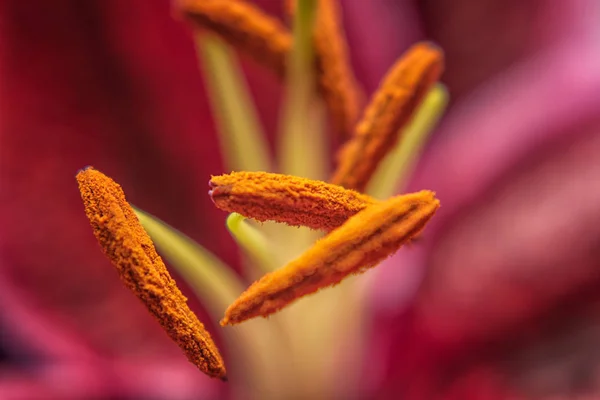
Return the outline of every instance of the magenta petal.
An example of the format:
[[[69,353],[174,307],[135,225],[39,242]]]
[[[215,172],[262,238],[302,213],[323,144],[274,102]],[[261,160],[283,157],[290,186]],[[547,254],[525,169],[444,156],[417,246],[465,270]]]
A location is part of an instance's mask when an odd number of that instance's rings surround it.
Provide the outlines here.
[[[440,128],[431,146],[422,159],[409,189],[424,188],[435,190],[443,202],[443,208],[432,224],[440,225],[463,205],[472,200],[513,165],[545,143],[564,135],[570,135],[573,128],[594,116],[600,102],[600,52],[595,52],[593,47],[583,45],[558,48],[554,51],[541,54],[505,73],[454,107]]]
[[[423,33],[419,25],[419,16],[415,6],[410,2],[390,2],[383,0],[359,1],[342,2],[347,36],[351,45],[350,52],[358,80],[369,94],[378,86],[381,79],[399,56],[412,44],[423,38]]]
[[[420,11],[423,29],[427,37],[439,43],[446,53],[447,59],[444,81],[448,84],[452,97],[457,99],[467,95],[481,84],[515,64],[529,57],[533,53],[553,47],[562,42],[574,43],[589,39],[597,40],[598,30],[598,2],[594,0],[577,0],[566,2],[557,2],[542,0],[457,0],[450,2],[442,0],[428,0],[416,3]]]
[[[475,201],[504,174],[543,144],[571,134],[572,127],[576,127],[593,117],[600,103],[600,53],[596,53],[588,46],[560,47],[555,51],[540,55],[505,73],[454,106],[440,128],[422,159],[408,190],[412,191],[424,188],[435,190],[442,203],[442,207],[428,226],[426,237],[431,237],[467,205]],[[395,265],[378,269],[378,296],[398,291],[394,282],[400,281],[402,272]],[[420,245],[410,251],[427,251],[432,247]],[[400,263],[404,262],[401,254],[395,260]]]
[[[435,388],[439,378],[449,385],[456,380],[467,379],[456,369],[459,361],[464,368],[472,358],[481,357],[478,344],[492,339],[503,342],[525,328],[544,334],[540,317],[547,314],[560,320],[566,316],[559,308],[569,302],[568,314],[573,317],[585,309],[586,297],[598,281],[597,244],[600,222],[600,158],[593,156],[600,152],[600,56],[594,43],[582,42],[548,49],[504,73],[456,105],[447,117],[421,162],[411,185],[410,190],[426,188],[436,191],[443,205],[424,235],[425,239],[413,259],[422,259],[425,279],[408,313],[399,318],[396,313],[388,314],[395,328],[389,331],[396,339],[388,367],[386,385],[391,390],[396,379],[413,388]],[[392,293],[400,287],[406,255],[401,254],[377,272],[378,298],[390,299],[383,292]],[[479,398],[475,383],[463,398]],[[492,362],[493,373],[502,374]]]

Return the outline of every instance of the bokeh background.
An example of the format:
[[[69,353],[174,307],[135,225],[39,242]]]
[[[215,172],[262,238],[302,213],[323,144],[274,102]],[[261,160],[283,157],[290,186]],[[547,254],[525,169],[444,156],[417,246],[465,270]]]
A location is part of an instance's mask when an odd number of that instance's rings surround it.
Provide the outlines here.
[[[390,65],[412,43],[425,38],[439,43],[447,55],[444,79],[451,97],[450,107],[419,162],[408,189],[436,190],[443,205],[421,243],[372,271],[374,289],[369,297],[373,324],[363,393],[370,398],[593,398],[600,396],[598,290],[600,278],[600,17],[598,1],[490,0],[341,0],[354,70],[369,94]],[[131,202],[178,228],[237,269],[240,254],[224,228],[224,213],[215,210],[206,194],[209,175],[224,173],[215,129],[188,26],[175,18],[169,0],[2,0],[0,7],[0,399],[83,399],[96,398],[209,399],[227,396],[227,386],[210,381],[191,366],[119,280],[98,248],[84,215],[74,177],[78,169],[91,164],[121,183]],[[253,62],[242,60],[263,123],[273,145],[281,96],[280,82]],[[283,7],[279,0],[255,0],[267,12],[281,16]],[[203,307],[192,299],[192,307],[204,319]]]

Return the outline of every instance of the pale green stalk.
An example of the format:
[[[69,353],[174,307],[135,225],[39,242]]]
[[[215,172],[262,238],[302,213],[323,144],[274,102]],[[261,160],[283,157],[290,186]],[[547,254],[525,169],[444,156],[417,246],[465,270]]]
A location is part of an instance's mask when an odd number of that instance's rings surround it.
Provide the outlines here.
[[[197,50],[202,63],[205,80],[214,117],[216,121],[224,160],[227,171],[271,171],[271,159],[266,138],[260,123],[245,81],[243,73],[234,55],[221,39],[207,34],[198,34],[196,38]]]
[[[444,85],[438,82],[429,92],[410,122],[400,134],[401,139],[396,146],[386,157],[382,162],[367,186],[367,193],[376,198],[385,199],[397,192],[398,188],[403,188],[414,167],[416,161],[420,155],[424,146],[433,130],[444,113],[448,100],[448,92]]]
[[[316,93],[314,55],[312,45],[312,33],[316,16],[317,0],[297,0],[293,23],[293,33],[294,47],[289,59],[286,79],[284,107],[282,113],[278,158],[279,172],[308,178],[324,180],[327,175],[327,145],[326,136],[323,131],[323,106]],[[333,318],[322,318],[322,314],[314,311],[322,307],[329,308],[328,301],[331,296],[325,292],[300,300],[280,314],[287,327],[291,340],[291,353],[289,357],[294,369],[297,380],[305,383],[298,386],[297,398],[327,398],[332,384],[326,364],[317,361],[321,358],[329,356],[328,347],[329,337],[323,333],[328,331]],[[278,238],[278,247],[284,250],[283,255],[292,258],[298,255],[314,242],[319,235],[306,229],[292,229],[284,227],[273,237]],[[325,303],[319,303],[314,298],[320,298]]]
[[[327,177],[327,155],[326,136],[323,131],[324,125],[324,116],[322,103],[316,94],[314,53],[312,43],[312,34],[316,17],[318,0],[297,0],[293,23],[293,48],[288,60],[288,67],[286,73],[285,89],[278,147],[278,160],[279,172],[286,174],[321,180]],[[290,229],[278,226],[266,226],[269,234],[276,241],[279,259],[285,262],[304,251],[319,236],[307,229]]]
[[[323,179],[326,175],[326,144],[320,119],[322,115],[320,109],[322,105],[317,101],[315,81],[315,67],[314,54],[312,46],[312,33],[316,16],[317,0],[298,0],[293,22],[293,37],[294,45],[288,61],[288,68],[286,72],[286,81],[281,126],[281,132],[278,155],[279,168],[282,173],[314,179]]]
[[[211,253],[175,229],[144,211],[134,208],[140,222],[152,239],[161,255],[176,269],[206,307],[214,320],[220,320],[227,306],[232,303],[246,287],[232,270]],[[278,395],[286,390],[281,383],[273,381],[273,377],[286,371],[288,367],[284,359],[277,356],[287,352],[278,323],[273,321],[258,320],[246,322],[243,326],[223,329],[222,333],[226,339],[229,356],[226,360],[228,368],[233,371],[230,375],[237,383],[245,380],[243,398],[254,399],[270,398]],[[247,392],[249,387],[253,388],[253,393]]]
[[[214,319],[218,321],[222,317],[224,309],[236,299],[245,288],[243,283],[228,266],[224,264],[214,255],[175,229],[140,209],[133,208],[142,225],[151,237],[160,253],[173,265],[182,276],[193,288]]]
[[[249,224],[245,217],[237,213],[231,213],[227,218],[226,225],[231,235],[236,241],[252,259],[255,266],[262,274],[270,272],[281,266],[278,262],[278,260],[273,254],[273,245],[261,230]]]
[[[338,296],[334,301],[334,308],[331,315],[336,315],[335,322],[330,328],[331,345],[329,367],[332,372],[330,379],[335,382],[352,381],[360,381],[364,372],[361,367],[371,362],[366,344],[366,329],[368,318],[368,307],[365,303],[365,276],[353,276],[346,279],[336,288]],[[362,398],[361,394],[354,392],[354,388],[338,388],[335,394],[341,398]],[[375,271],[369,271],[365,274],[373,273]],[[341,342],[339,338],[345,339]]]

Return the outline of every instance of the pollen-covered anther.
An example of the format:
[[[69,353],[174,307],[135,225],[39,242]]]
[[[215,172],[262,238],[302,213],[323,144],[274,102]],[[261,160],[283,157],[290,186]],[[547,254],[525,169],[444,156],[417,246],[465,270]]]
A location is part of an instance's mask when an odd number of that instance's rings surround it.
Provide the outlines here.
[[[288,59],[292,50],[293,40],[292,33],[276,18],[265,13],[251,3],[240,0],[179,0],[175,3],[178,10],[195,28],[216,34],[236,49],[242,52],[273,72],[282,79],[285,75]],[[345,138],[351,134],[359,116],[363,98],[363,94],[355,78],[350,64],[346,41],[341,22],[338,0],[319,0],[318,14],[314,32],[315,66],[318,90],[327,105],[334,128]]]
[[[378,201],[368,196],[339,186],[293,176],[262,172],[232,172],[234,173],[212,177],[209,183],[211,187],[210,194],[212,199],[217,207],[228,212],[235,212],[247,217],[263,222],[270,221],[285,223],[292,226],[304,226],[318,230],[330,231],[340,226],[349,218]]]
[[[314,38],[314,42],[320,91],[329,110],[333,124],[337,132],[345,139],[351,135],[358,120],[364,98],[362,90],[357,82],[352,69],[348,52],[348,48],[341,20],[341,13],[338,0],[319,0],[318,14]]]
[[[380,262],[397,251],[400,247],[421,231],[439,207],[439,202],[431,191],[422,191],[417,193],[398,196],[368,207],[351,218],[344,224],[331,232],[302,255],[284,267],[266,275],[248,288],[226,311],[220,325],[232,325],[259,316],[265,317],[277,311],[303,296],[317,291],[322,288],[335,285],[349,275],[360,273],[375,266]]]
[[[111,179],[95,169],[89,167],[78,172],[76,177],[86,213],[94,233],[104,253],[116,268],[123,282],[144,304],[148,310],[158,321],[172,340],[177,343],[192,363],[209,376],[226,379],[226,370],[221,356],[210,335],[196,316],[188,307],[186,298],[180,291],[166,269],[151,240],[141,225],[133,210],[127,201],[121,187]]]
[[[314,29],[313,40],[319,90],[327,106],[331,120],[335,130],[343,139],[347,139],[352,133],[359,117],[364,99],[364,94],[356,79],[351,65],[346,38],[343,26],[339,0],[318,0],[317,17]],[[289,0],[287,4],[288,11],[294,14],[297,0]]]
[[[243,52],[281,77],[285,75],[287,59],[292,47],[292,36],[289,30],[276,18],[268,15],[252,4],[244,1],[236,0],[177,0],[176,5],[178,11],[197,28],[211,32],[216,34],[235,48]]]
[[[439,78],[443,69],[443,54],[437,46],[424,41],[413,46],[401,57],[389,71],[372,98],[356,128],[353,136],[342,148],[338,154],[338,165],[331,180],[334,183],[353,190],[363,191],[377,167],[389,151],[393,149],[401,133],[401,128],[408,123],[425,96]]]

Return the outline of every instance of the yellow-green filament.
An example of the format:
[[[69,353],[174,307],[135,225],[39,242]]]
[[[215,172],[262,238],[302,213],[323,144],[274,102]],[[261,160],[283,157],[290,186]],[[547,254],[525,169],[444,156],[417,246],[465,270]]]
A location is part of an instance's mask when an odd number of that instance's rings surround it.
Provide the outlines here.
[[[324,137],[322,133],[322,106],[316,95],[314,64],[314,54],[312,44],[312,36],[313,28],[316,17],[317,0],[299,0],[293,22],[293,49],[290,55],[286,77],[286,88],[281,125],[282,133],[279,145],[279,168],[282,173],[314,179],[323,179],[326,175],[326,147]]]
[[[209,94],[209,98],[217,126],[226,168],[227,170],[266,171],[271,170],[271,160],[266,139],[241,70],[234,55],[223,41],[217,37],[206,34],[197,34],[196,39],[197,48],[203,67],[203,74]]]
[[[245,286],[229,267],[222,263],[218,258],[183,234],[156,218],[134,207],[135,212],[142,225],[152,239],[161,255],[176,269],[185,281],[189,284],[215,321],[219,320],[227,306],[244,290]],[[245,385],[251,385],[266,397],[272,396],[271,390],[279,390],[278,385],[273,385],[270,378],[278,371],[285,370],[286,366],[275,355],[281,352],[286,353],[279,323],[272,319],[268,321],[264,320],[228,331],[223,333],[229,348],[236,354],[232,359],[230,379],[248,380]]]
[[[231,235],[236,241],[252,259],[255,266],[260,270],[261,275],[265,273],[270,272],[279,267],[276,257],[271,250],[274,246],[269,244],[269,239],[258,229],[247,222],[245,217],[237,213],[231,213],[226,220],[226,225]]]
[[[437,83],[429,92],[409,124],[404,129],[400,135],[401,139],[396,146],[381,163],[368,185],[367,193],[378,199],[384,199],[390,197],[400,189],[404,187],[422,150],[430,135],[441,118],[448,102],[448,92],[444,85]]]
[[[155,244],[158,250],[190,285],[215,320],[220,320],[224,309],[243,291],[245,286],[229,267],[221,262],[218,258],[183,234],[156,218],[134,207],[135,212],[140,222]]]

